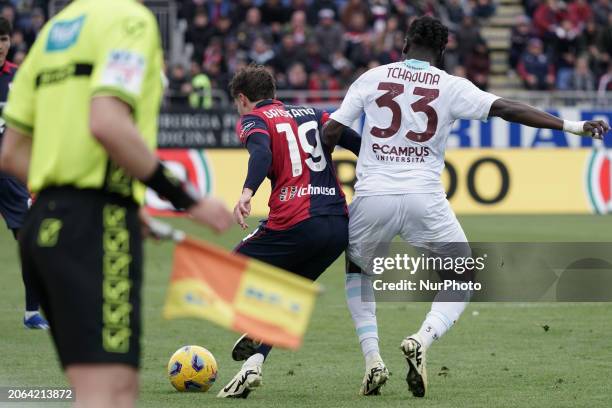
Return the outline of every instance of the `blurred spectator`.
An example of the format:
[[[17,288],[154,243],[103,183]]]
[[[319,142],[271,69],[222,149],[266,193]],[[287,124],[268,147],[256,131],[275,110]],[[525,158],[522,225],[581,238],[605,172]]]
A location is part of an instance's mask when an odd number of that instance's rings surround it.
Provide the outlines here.
[[[325,63],[320,51],[320,47],[318,42],[314,39],[309,40],[306,46],[306,69],[308,73],[312,73],[318,71]]]
[[[582,29],[588,20],[589,21],[592,17],[592,12],[591,8],[589,4],[586,0],[573,0],[568,6],[567,10],[568,12],[568,19],[571,21],[575,28]]]
[[[306,13],[300,10],[293,13],[288,27],[286,28],[286,32],[292,35],[296,44],[299,45],[305,44],[307,40],[310,35],[310,29],[306,23]]]
[[[612,91],[612,64],[611,62],[608,66],[608,70],[607,71],[600,79],[598,86],[598,91],[601,95],[607,92]]]
[[[465,12],[464,7],[461,0],[449,0],[446,5],[447,18],[453,27],[458,27],[462,23]]]
[[[452,72],[452,75],[459,76],[457,77],[467,78],[467,72],[464,66],[460,65],[457,65]]]
[[[581,91],[593,91],[595,88],[595,78],[592,72],[589,67],[589,63],[587,58],[583,57],[577,59],[571,78],[571,89]]]
[[[554,57],[555,59],[554,63],[557,69],[557,88],[561,90],[567,90],[571,88],[571,80],[578,48],[578,31],[569,19],[564,19],[555,31]]]
[[[328,62],[331,55],[339,51],[344,51],[344,31],[339,23],[335,22],[334,17],[334,11],[331,9],[323,9],[319,11],[319,23],[315,29],[314,36],[320,47],[321,53]]]
[[[307,80],[307,74],[305,68],[303,64],[298,62],[289,67],[288,72],[288,83],[289,89],[296,90],[303,90],[308,88]]]
[[[471,6],[471,10],[473,15],[478,18],[488,18],[492,16],[495,12],[496,6],[493,0],[473,0]]]
[[[27,44],[24,39],[23,33],[18,30],[14,30],[11,39],[11,46],[8,53],[7,58],[10,61],[12,61],[17,64],[15,61],[15,55],[20,52],[27,53],[28,48],[29,48]]]
[[[236,36],[241,47],[248,50],[257,37],[263,38],[267,42],[271,42],[272,40],[271,34],[269,28],[262,23],[261,18],[261,13],[259,9],[253,7],[249,9],[246,14],[245,19],[238,27]]]
[[[457,39],[459,46],[459,51],[461,55],[467,55],[478,43],[482,41],[479,29],[473,17],[466,15],[464,18],[461,26],[457,32]]]
[[[265,65],[272,61],[275,55],[269,44],[263,39],[263,38],[259,37],[255,39],[251,52],[249,53],[249,57],[250,61],[260,65]]]
[[[456,67],[462,63],[462,59],[459,51],[457,39],[455,34],[449,33],[447,46],[445,52],[443,56],[443,67],[447,72],[452,73]]]
[[[191,92],[189,96],[189,103],[192,108],[197,109],[210,109],[212,106],[212,85],[208,76],[201,71],[200,65],[195,62],[191,64]]]
[[[612,14],[612,5],[609,0],[594,0],[592,8],[593,14],[594,19],[596,24],[600,26],[605,26],[608,22],[608,17],[611,12]]]
[[[529,23],[529,18],[525,16],[520,16],[517,21],[517,25],[512,27],[511,36],[511,42],[509,52],[509,64],[511,69],[516,70],[519,59],[524,52],[531,35],[531,29]]]
[[[552,88],[555,83],[555,69],[548,56],[544,53],[542,41],[538,39],[533,39],[528,42],[527,50],[520,58],[517,68],[518,72],[524,83],[527,89],[534,90],[544,90]]]
[[[208,10],[207,10],[210,21],[214,24],[221,18],[230,16],[231,7],[229,2],[222,0],[207,0],[208,6]]]
[[[180,64],[175,64],[171,70],[168,79],[168,85],[169,99],[172,105],[177,106],[186,106],[187,104],[188,96],[191,91],[191,87],[184,66]]]
[[[198,11],[194,16],[190,28],[186,31],[185,40],[194,45],[194,59],[202,60],[204,53],[204,51],[208,45],[210,40],[214,36],[215,29],[209,22],[208,15],[203,11]]]
[[[560,20],[560,12],[558,2],[557,0],[544,0],[537,8],[534,13],[533,20],[536,35],[544,40],[548,40],[554,38],[554,33]]]
[[[1,7],[0,16],[6,18],[4,19],[8,20],[12,27],[15,27],[16,13],[15,9],[13,5],[5,2],[5,3],[0,6]]]
[[[334,13],[335,16],[337,16],[339,12],[338,5],[339,1],[335,0],[292,0],[292,6],[293,10],[301,10],[306,12],[307,16],[308,24],[313,26],[316,25],[319,20],[319,12],[324,9],[331,9]]]
[[[262,18],[262,23],[269,25],[273,33],[280,33],[282,26],[288,21],[289,17],[289,9],[284,6],[280,0],[266,0],[260,7]]]
[[[20,50],[15,53],[13,57],[12,62],[17,65],[21,65],[23,62],[26,56],[26,52]]]
[[[332,70],[330,66],[326,65],[321,66],[319,70],[311,76],[308,85],[308,89],[315,92],[326,91],[332,91],[330,92],[339,91],[341,88],[340,84],[332,75]],[[312,102],[333,101],[337,102],[340,101],[336,98],[322,97],[314,97],[308,102]]]
[[[291,34],[284,34],[273,64],[277,71],[286,72],[290,66],[297,62],[305,63],[305,52],[303,48],[297,46],[293,37]]]
[[[249,10],[254,7],[253,0],[237,0],[235,3],[230,15],[230,17],[233,22],[234,28],[238,27],[240,24],[246,20],[246,17]]]
[[[354,23],[354,16],[359,14],[364,21],[363,26],[367,25],[370,15],[370,10],[366,0],[348,0],[341,12],[341,22],[347,29],[352,27]]]
[[[465,66],[467,73],[467,78],[471,81],[478,87],[483,90],[487,90],[490,71],[490,60],[488,47],[483,40],[476,45],[471,53],[467,55],[465,62]]]
[[[30,24],[26,27],[25,27],[23,32],[25,41],[28,45],[28,47],[31,47],[45,23],[45,15],[42,9],[38,8],[34,8],[32,12],[30,18]]]

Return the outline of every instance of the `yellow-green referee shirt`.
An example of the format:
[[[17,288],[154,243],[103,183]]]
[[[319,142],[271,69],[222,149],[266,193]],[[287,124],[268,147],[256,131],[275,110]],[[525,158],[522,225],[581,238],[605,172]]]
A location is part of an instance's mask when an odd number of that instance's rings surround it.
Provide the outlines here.
[[[115,96],[131,106],[135,121],[148,146],[152,149],[156,146],[157,124],[162,91],[162,53],[160,35],[155,17],[146,7],[134,0],[74,0],[70,5],[48,22],[41,32],[15,77],[3,115],[8,126],[32,136],[32,154],[29,172],[29,187],[34,193],[53,186],[67,186],[102,189],[134,198],[137,202],[142,203],[144,196],[144,186],[132,180],[113,164],[89,131],[90,100],[94,94]]]

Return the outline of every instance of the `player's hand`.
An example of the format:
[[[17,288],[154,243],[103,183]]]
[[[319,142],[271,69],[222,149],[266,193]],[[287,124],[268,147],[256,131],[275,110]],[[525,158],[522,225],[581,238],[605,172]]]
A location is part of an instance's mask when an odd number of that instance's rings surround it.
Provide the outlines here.
[[[199,202],[188,210],[188,214],[196,221],[213,229],[215,232],[220,233],[225,231],[230,228],[232,221],[232,216],[230,211],[222,201],[216,198],[210,197],[203,197]]]
[[[243,230],[248,228],[248,224],[245,222],[245,218],[249,216],[251,212],[251,203],[250,203],[253,193],[251,189],[245,188],[242,193],[240,198],[234,209],[234,220],[241,226]]]
[[[603,140],[604,134],[608,132],[610,128],[608,124],[602,120],[594,120],[590,121],[586,121],[583,128],[586,135],[590,135],[593,139]]]

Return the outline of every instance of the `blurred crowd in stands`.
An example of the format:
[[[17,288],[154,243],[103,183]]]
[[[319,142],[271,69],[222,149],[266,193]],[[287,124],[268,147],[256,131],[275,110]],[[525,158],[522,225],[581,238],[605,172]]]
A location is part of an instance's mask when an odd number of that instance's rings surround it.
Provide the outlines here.
[[[201,78],[197,83],[224,90],[232,74],[241,66],[253,62],[267,66],[275,74],[280,90],[336,90],[346,88],[354,78],[369,68],[400,59],[406,28],[415,16],[429,14],[441,18],[451,29],[443,66],[450,73],[468,78],[484,90],[488,88],[491,69],[490,51],[481,29],[495,13],[498,6],[495,0],[262,0],[184,0],[181,4],[180,16],[189,23],[185,40],[194,46],[190,70],[178,65],[172,66],[170,74],[172,86],[185,101],[192,86],[187,82],[190,77]],[[612,0],[521,0],[526,14],[519,17],[512,29],[509,53],[509,75],[518,75],[527,90],[612,90]],[[211,101],[201,97],[199,102],[205,105]],[[202,72],[209,82],[201,80]]]
[[[598,89],[602,92],[612,90],[612,2],[608,0],[573,0],[566,2],[558,0],[522,0],[527,15],[520,18],[512,31],[510,54],[510,66],[517,71],[527,89],[538,90],[571,90],[590,91]]]
[[[177,0],[178,16],[186,27],[184,39],[193,51],[184,62],[166,61],[171,104],[208,108],[213,104],[211,89],[226,91],[231,76],[240,67],[253,62],[265,65],[276,76],[279,90],[341,90],[347,88],[356,77],[369,68],[400,59],[406,28],[416,16],[427,14],[439,17],[448,25],[451,31],[443,63],[448,72],[468,78],[483,89],[488,89],[491,70],[491,53],[482,29],[488,25],[502,1],[507,5],[511,0]],[[528,90],[612,90],[612,0],[518,0],[526,13],[517,18],[511,32],[508,76],[517,75]],[[0,14],[13,23],[12,47],[8,59],[17,63],[21,62],[47,18],[49,0],[0,0]],[[310,97],[309,102],[328,101],[328,96]]]

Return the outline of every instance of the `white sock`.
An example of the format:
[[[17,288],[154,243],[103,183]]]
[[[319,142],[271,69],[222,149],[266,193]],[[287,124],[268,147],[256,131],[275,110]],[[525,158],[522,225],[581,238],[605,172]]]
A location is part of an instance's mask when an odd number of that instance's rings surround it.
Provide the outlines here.
[[[34,311],[25,311],[25,316],[24,314],[25,320],[27,320],[33,316],[40,313],[39,312],[38,310]]]
[[[469,301],[448,301],[450,296],[456,300],[469,298],[469,293],[463,292],[458,292],[451,294],[448,292],[439,292],[436,296],[432,305],[431,310],[427,315],[421,327],[417,333],[423,342],[426,349],[429,348],[433,342],[443,336],[454,324],[465,309]],[[447,301],[441,301],[438,299],[444,299]]]
[[[248,358],[243,365],[243,367],[247,366],[251,366],[251,367],[256,365],[261,367],[264,361],[264,355],[260,353],[256,353]]]
[[[376,316],[376,306],[371,281],[366,275],[358,273],[348,273],[346,276],[345,288],[347,304],[355,326],[364,357],[367,361],[373,358],[380,358],[380,353],[378,341],[378,336]]]

